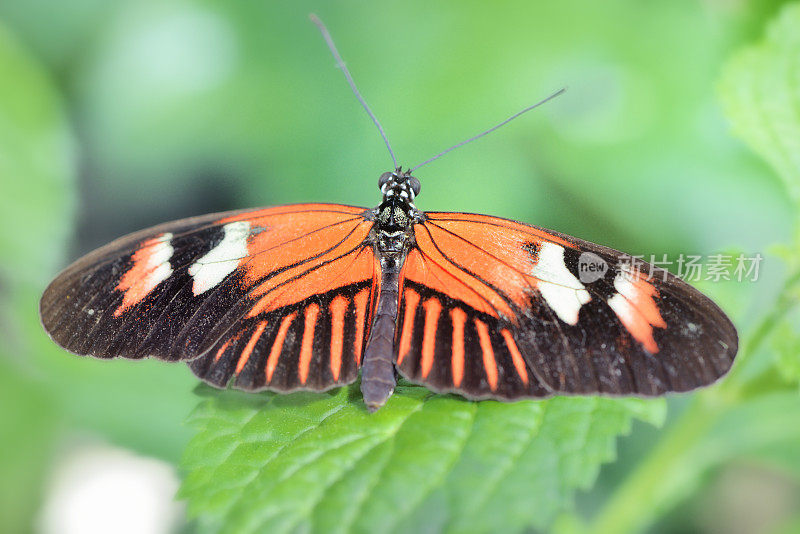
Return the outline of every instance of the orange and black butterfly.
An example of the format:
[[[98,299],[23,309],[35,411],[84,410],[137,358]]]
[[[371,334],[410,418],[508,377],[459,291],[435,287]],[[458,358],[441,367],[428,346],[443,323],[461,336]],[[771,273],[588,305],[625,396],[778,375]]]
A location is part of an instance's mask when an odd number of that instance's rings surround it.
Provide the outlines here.
[[[690,390],[713,382],[729,370],[737,350],[737,332],[725,314],[709,299],[677,277],[617,251],[545,229],[488,215],[419,211],[414,204],[421,185],[411,172],[398,167],[379,176],[380,204],[372,209],[332,204],[303,204],[214,214],[167,223],[123,237],[74,262],[52,282],[43,295],[40,309],[44,327],[57,343],[71,352],[102,358],[154,358],[186,362],[196,375],[211,385],[255,391],[325,390],[354,382],[361,371],[361,392],[370,411],[381,407],[393,392],[397,375],[437,392],[453,392],[470,399],[514,400],[563,394],[652,395]],[[326,31],[320,29],[343,67]]]

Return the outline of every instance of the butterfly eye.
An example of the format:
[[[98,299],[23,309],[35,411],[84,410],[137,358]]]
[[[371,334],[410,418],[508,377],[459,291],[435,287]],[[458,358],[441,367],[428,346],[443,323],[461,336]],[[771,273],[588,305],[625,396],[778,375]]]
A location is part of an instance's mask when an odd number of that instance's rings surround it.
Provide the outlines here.
[[[409,176],[408,179],[409,184],[415,196],[419,195],[421,189],[421,185],[419,180],[413,176]]]
[[[385,184],[390,180],[392,176],[392,172],[385,172],[379,177],[378,184],[379,189],[382,189]]]

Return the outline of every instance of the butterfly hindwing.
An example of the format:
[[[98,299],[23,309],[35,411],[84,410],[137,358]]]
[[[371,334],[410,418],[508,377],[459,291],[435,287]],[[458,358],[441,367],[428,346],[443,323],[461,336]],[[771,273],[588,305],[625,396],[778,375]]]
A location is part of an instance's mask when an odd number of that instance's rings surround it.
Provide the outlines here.
[[[414,227],[416,247],[409,253],[403,273],[404,285],[424,300],[424,295],[447,295],[450,300],[437,297],[443,308],[463,310],[467,327],[459,329],[467,359],[482,369],[486,382],[476,385],[457,385],[453,377],[439,377],[433,372],[426,375],[404,361],[422,361],[426,323],[423,310],[407,316],[400,312],[398,331],[398,356],[401,371],[412,380],[442,390],[464,390],[468,397],[484,397],[496,363],[500,372],[520,376],[512,358],[504,367],[486,356],[487,338],[496,354],[498,346],[512,354],[506,339],[512,337],[532,381],[540,388],[490,387],[492,395],[500,398],[538,396],[554,393],[588,394],[593,393],[655,395],[670,391],[686,391],[712,382],[728,371],[737,349],[737,333],[727,318],[711,300],[673,275],[611,249],[543,229],[489,216],[453,213],[427,213],[424,222]],[[603,273],[588,275],[580,269],[588,260],[606,268]],[[413,340],[409,353],[403,354],[403,335]],[[484,325],[483,345],[474,342]]]
[[[268,389],[285,392],[301,389],[320,391],[353,382],[357,376],[376,298],[378,274],[371,247],[367,246],[357,252],[355,262],[348,258],[338,259],[329,264],[338,268],[328,286],[335,286],[326,292],[307,296],[291,304],[248,314],[236,322],[206,354],[188,364],[196,375],[212,385],[223,387],[230,383],[237,389],[252,390]],[[347,285],[337,286],[336,280],[347,280]]]
[[[420,383],[437,392],[454,392],[472,399],[490,398],[510,400],[516,398],[548,396],[549,392],[535,376],[521,354],[509,327],[497,318],[481,312],[458,300],[407,279],[404,285],[396,339],[398,371],[411,382]]]
[[[310,204],[216,214],[168,223],[124,237],[82,258],[62,272],[45,291],[40,305],[43,324],[55,341],[72,352],[104,358],[116,357],[139,358],[150,356],[167,360],[190,360],[209,354],[192,366],[196,373],[210,382],[222,385],[235,374],[239,384],[248,389],[268,386],[253,366],[262,356],[266,342],[275,347],[278,336],[283,336],[274,380],[282,376],[278,390],[303,386],[301,375],[310,389],[323,389],[355,377],[358,334],[363,337],[375,291],[376,264],[371,245],[366,240],[372,225],[362,208],[336,205]],[[301,361],[295,358],[294,370],[288,369],[283,353],[310,354],[315,357]],[[350,338],[351,344],[330,344],[335,330]],[[331,358],[342,360],[339,370],[332,370]],[[319,357],[327,337],[328,349],[325,358]],[[317,369],[327,364],[328,374]]]

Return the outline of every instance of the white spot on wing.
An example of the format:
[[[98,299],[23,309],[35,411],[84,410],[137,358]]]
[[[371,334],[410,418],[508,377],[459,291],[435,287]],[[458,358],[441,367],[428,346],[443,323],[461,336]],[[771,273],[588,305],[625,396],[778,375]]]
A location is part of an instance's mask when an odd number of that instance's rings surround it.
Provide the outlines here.
[[[170,264],[170,260],[174,252],[170,242],[173,237],[173,233],[165,233],[157,239],[157,243],[153,245],[147,263],[147,270],[150,271],[144,283],[145,293],[148,293],[160,283],[170,277],[173,271]]]
[[[239,261],[247,255],[247,240],[250,234],[250,224],[244,220],[223,225],[224,236],[220,243],[189,267],[188,274],[193,277],[193,294],[196,296],[216,286],[237,268]]]
[[[625,325],[631,324],[636,321],[635,311],[629,300],[624,297],[622,293],[615,293],[612,297],[607,300],[607,303]]]
[[[635,298],[636,293],[636,289],[631,282],[631,274],[629,270],[624,269],[614,277],[613,285],[617,292],[612,297],[608,299],[607,303],[624,324],[630,324],[636,321],[636,312],[629,299]]]
[[[636,286],[632,283],[633,277],[635,274],[626,266],[615,276],[613,284],[617,292],[630,299],[635,299],[638,293]]]
[[[547,303],[560,319],[566,323],[574,325],[578,322],[578,315],[582,306],[590,301],[591,297],[585,287],[567,268],[564,261],[564,250],[562,246],[547,242],[543,242],[540,248],[537,261],[531,274],[538,279],[537,287]]]

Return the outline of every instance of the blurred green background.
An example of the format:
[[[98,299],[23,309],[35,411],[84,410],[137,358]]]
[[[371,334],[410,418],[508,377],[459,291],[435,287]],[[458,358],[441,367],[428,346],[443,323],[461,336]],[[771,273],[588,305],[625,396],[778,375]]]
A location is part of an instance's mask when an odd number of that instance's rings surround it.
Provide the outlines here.
[[[402,165],[413,165],[564,86],[566,94],[491,135],[422,169],[420,209],[483,212],[541,225],[635,254],[709,254],[733,250],[765,255],[758,283],[701,284],[732,316],[742,332],[773,307],[788,267],[769,248],[793,239],[794,209],[777,175],[730,132],[715,90],[725,61],[737,49],[759,38],[782,2],[749,0],[501,2],[283,2],[39,0],[0,1],[0,525],[2,531],[21,532],[32,528],[52,470],[71,443],[88,436],[175,463],[192,432],[182,423],[196,402],[190,370],[154,362],[95,362],[68,355],[50,343],[37,322],[37,299],[47,282],[72,259],[125,233],[171,219],[234,208],[312,201],[372,206],[378,202],[377,177],[392,165],[378,134],[350,92],[307,14],[314,11],[326,22],[360,88],[384,126]],[[737,459],[720,465],[684,492],[650,528],[655,532],[726,532],[752,517],[773,529],[791,519],[800,507],[799,478],[785,467]],[[642,427],[620,442],[620,460],[604,469],[595,490],[578,496],[577,515],[589,516],[603,504],[606,493],[635,468],[663,431]],[[779,503],[764,514],[753,489]],[[686,398],[671,399],[670,414],[679,412]]]

